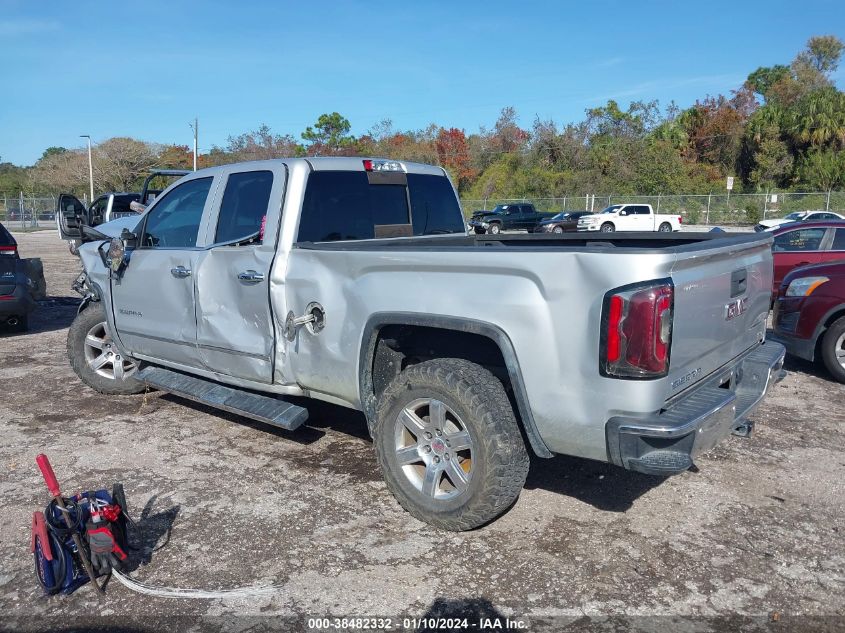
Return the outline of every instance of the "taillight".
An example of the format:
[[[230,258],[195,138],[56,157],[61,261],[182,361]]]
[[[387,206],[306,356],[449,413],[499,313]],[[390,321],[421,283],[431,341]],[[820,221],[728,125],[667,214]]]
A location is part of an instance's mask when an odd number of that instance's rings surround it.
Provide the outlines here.
[[[0,256],[5,255],[9,255],[13,256],[17,254],[17,245],[4,246],[0,245]]]
[[[682,216],[678,216],[678,220],[679,224],[682,224],[683,220]]]
[[[667,279],[615,289],[606,295],[603,310],[600,365],[600,374],[613,377],[650,379],[664,376],[668,373],[672,331],[673,283]]]

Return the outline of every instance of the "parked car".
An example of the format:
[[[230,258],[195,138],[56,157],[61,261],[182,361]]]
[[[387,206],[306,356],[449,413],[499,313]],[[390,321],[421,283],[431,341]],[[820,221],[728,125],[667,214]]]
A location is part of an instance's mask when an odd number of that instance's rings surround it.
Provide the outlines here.
[[[307,418],[306,406],[284,400],[290,395],[322,400],[364,411],[383,478],[402,506],[417,518],[448,530],[472,529],[497,517],[517,499],[530,467],[527,446],[542,458],[558,453],[609,462],[634,471],[663,475],[683,472],[732,430],[748,435],[747,417],[781,375],[784,346],[765,341],[772,272],[771,234],[689,234],[673,236],[563,234],[550,242],[518,236],[467,236],[456,193],[443,168],[400,161],[332,157],[269,160],[220,166],[192,172],[160,194],[131,229],[127,218],[98,227],[115,238],[81,245],[83,306],[67,334],[70,365],[85,384],[105,394],[138,393],[147,385],[295,431]],[[561,275],[561,270],[581,270],[590,274]]]
[[[821,221],[838,220],[845,220],[845,216],[835,213],[827,211],[804,211],[802,212],[793,212],[783,218],[762,220],[754,228],[755,231],[771,231],[785,224],[796,222]]]
[[[822,221],[817,222],[807,222],[793,223],[776,228],[773,232],[774,238],[772,247],[774,258],[773,296],[777,295],[778,289],[787,273],[797,267],[841,259],[845,259],[845,221]]]
[[[70,252],[76,254],[79,246],[89,239],[86,235],[86,229],[93,229],[105,223],[124,217],[137,217],[161,190],[151,188],[150,185],[154,178],[160,177],[169,178],[179,178],[191,172],[186,170],[152,170],[146,179],[140,192],[113,192],[100,195],[87,207],[72,194],[61,194],[58,199],[55,216],[60,236],[69,241]]]
[[[563,211],[549,218],[538,223],[534,228],[534,232],[541,233],[556,233],[573,232],[577,231],[577,223],[580,218],[591,214],[587,211]]]
[[[17,242],[5,227],[0,223],[0,322],[17,331],[25,331],[28,327],[29,315],[36,306],[31,296],[29,278],[26,271],[26,266],[19,256]]]
[[[552,217],[553,213],[543,213],[536,211],[534,205],[529,203],[520,203],[518,204],[505,204],[496,206],[493,211],[478,215],[469,221],[469,227],[477,234],[489,233],[494,235],[499,233],[503,230],[526,230],[531,232],[539,222]]]
[[[779,289],[773,317],[773,326],[776,339],[785,345],[788,353],[810,361],[821,360],[831,374],[837,381],[845,383],[845,253],[842,261],[801,267],[790,272],[783,280]]]
[[[651,206],[646,204],[618,204],[607,207],[601,213],[585,215],[578,220],[578,231],[599,231],[604,232],[627,231],[648,231],[671,232],[680,230],[682,219],[681,215],[655,214]]]

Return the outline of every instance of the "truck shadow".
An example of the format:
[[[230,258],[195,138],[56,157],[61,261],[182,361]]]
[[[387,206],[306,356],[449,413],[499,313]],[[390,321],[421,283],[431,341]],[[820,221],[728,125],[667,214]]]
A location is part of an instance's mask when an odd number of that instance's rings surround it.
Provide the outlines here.
[[[614,512],[623,512],[629,509],[636,499],[662,483],[666,478],[645,475],[620,468],[610,464],[568,456],[556,456],[549,459],[533,458],[525,487],[529,489],[541,489],[575,498],[600,510]],[[329,433],[336,433],[371,443],[365,417],[362,413],[332,404],[296,398],[287,398],[291,402],[309,409],[309,419],[302,428],[292,432],[165,393],[162,398],[194,409],[298,444],[307,445],[314,443]],[[372,480],[373,468],[345,469],[341,462],[334,465],[346,474],[367,481]],[[314,456],[309,454],[307,462],[314,462]]]
[[[575,498],[600,510],[612,512],[624,512],[630,508],[635,500],[665,481],[665,477],[651,476],[623,469],[614,465],[581,458],[560,455],[547,459],[532,457],[531,468],[525,485],[526,489],[542,489],[555,493]]]

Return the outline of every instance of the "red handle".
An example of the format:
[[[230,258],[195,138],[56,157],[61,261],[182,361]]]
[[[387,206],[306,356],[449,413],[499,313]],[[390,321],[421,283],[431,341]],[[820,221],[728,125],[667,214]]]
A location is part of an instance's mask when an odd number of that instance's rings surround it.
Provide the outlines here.
[[[36,457],[36,461],[43,476],[46,484],[52,496],[56,497],[60,495],[60,488],[57,480],[47,456],[44,454],[40,454]]]

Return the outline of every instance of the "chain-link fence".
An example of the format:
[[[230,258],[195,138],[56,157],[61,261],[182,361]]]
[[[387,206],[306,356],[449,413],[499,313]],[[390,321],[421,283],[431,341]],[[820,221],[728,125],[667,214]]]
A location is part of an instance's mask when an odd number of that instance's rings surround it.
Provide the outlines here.
[[[55,213],[57,205],[57,196],[33,196],[0,194],[0,220],[7,228],[23,230],[37,228],[51,227],[55,226]]]
[[[462,199],[463,212],[469,217],[474,211],[493,208],[498,204],[521,203],[533,203],[539,211],[547,212],[588,210],[596,213],[613,204],[628,203],[651,204],[656,213],[676,214],[681,215],[685,224],[718,225],[752,225],[763,219],[783,217],[795,211],[820,210],[832,211],[845,215],[845,192],[831,192],[806,193],[727,194],[637,195],[585,195],[548,198],[516,198]]]

